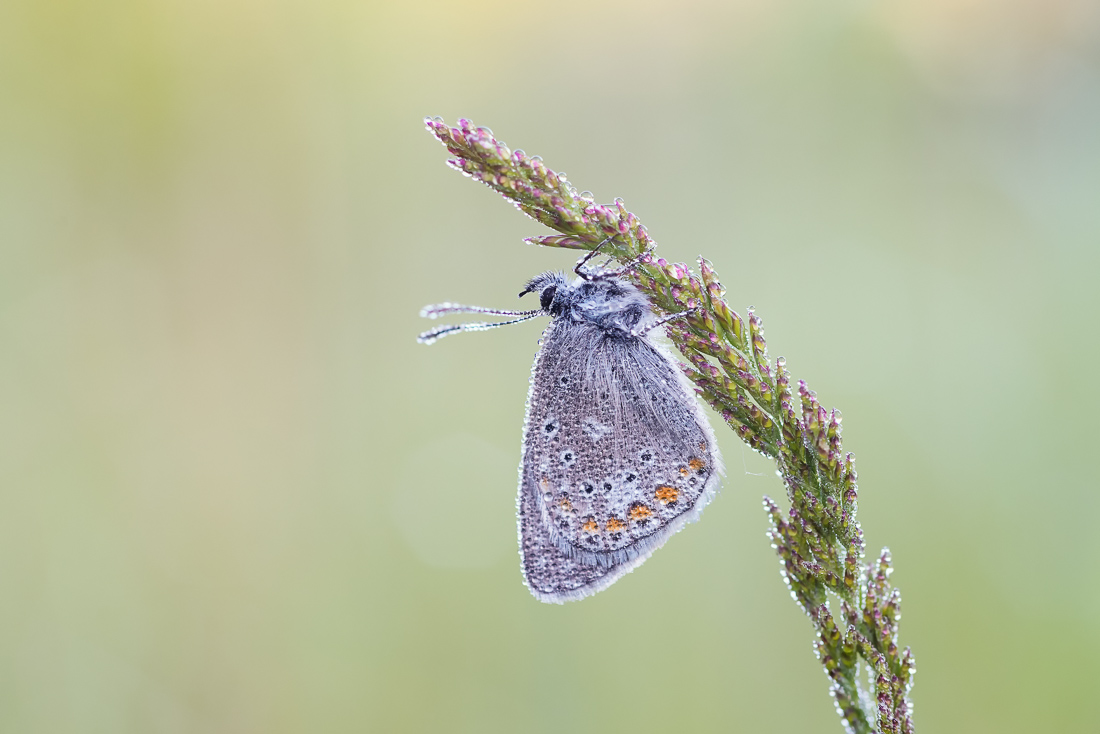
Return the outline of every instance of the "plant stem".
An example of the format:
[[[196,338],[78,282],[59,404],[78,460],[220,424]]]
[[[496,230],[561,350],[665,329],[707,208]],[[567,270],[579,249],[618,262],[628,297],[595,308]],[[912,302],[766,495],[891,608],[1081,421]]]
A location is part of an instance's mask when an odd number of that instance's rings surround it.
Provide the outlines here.
[[[831,692],[846,730],[856,733],[910,734],[914,731],[910,698],[916,664],[909,648],[899,651],[900,592],[887,581],[892,571],[890,551],[884,548],[876,560],[864,566],[864,541],[857,515],[858,486],[853,454],[842,451],[840,411],[826,411],[802,380],[794,390],[783,357],[770,361],[760,319],[750,307],[747,321],[725,303],[724,291],[710,262],[700,257],[698,276],[682,263],[671,264],[651,254],[657,245],[620,198],[608,205],[597,204],[589,192],[578,193],[566,178],[520,150],[511,151],[489,131],[462,119],[452,128],[438,118],[428,118],[425,124],[454,157],[447,164],[494,189],[527,215],[561,234],[527,239],[532,244],[588,250],[606,241],[601,252],[623,263],[641,255],[640,264],[627,275],[663,313],[692,312],[665,327],[670,339],[691,364],[681,365],[701,396],[748,446],[776,461],[791,506],[785,514],[769,496],[762,501],[772,523],[768,535],[781,561],[783,579],[816,628],[815,650],[831,683]],[[858,678],[861,659],[869,672],[870,685],[864,690]],[[839,618],[830,603],[831,596],[839,605]]]

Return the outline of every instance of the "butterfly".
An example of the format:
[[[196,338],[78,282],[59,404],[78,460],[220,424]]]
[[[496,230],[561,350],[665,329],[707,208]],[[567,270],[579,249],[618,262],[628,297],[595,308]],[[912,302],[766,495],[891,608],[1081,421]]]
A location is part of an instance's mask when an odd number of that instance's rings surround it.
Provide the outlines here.
[[[519,295],[538,294],[541,307],[528,311],[507,311],[446,303],[424,308],[422,315],[433,318],[450,313],[483,313],[517,317],[506,322],[448,325],[420,334],[419,341],[429,343],[452,332],[484,330],[549,315],[532,370],[523,435],[517,515],[522,574],[528,589],[540,601],[556,603],[580,599],[604,589],[641,564],[674,533],[697,518],[716,494],[723,469],[715,437],[688,381],[671,355],[655,337],[657,327],[682,313],[658,319],[647,296],[622,277],[628,268],[591,270],[585,266],[598,247],[576,264],[574,281],[557,272],[543,273],[529,281]]]

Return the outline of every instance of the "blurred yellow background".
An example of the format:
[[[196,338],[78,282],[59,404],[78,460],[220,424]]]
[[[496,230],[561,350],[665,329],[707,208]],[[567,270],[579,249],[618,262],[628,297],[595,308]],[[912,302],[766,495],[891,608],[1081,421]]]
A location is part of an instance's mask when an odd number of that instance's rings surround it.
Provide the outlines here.
[[[521,237],[547,233],[489,191],[444,168],[445,151],[422,130],[423,115],[468,116],[608,201],[622,195],[671,260],[712,259],[738,311],[756,305],[774,353],[845,415],[846,446],[859,457],[862,519],[870,553],[891,546],[904,599],[901,639],[917,653],[916,722],[924,732],[1009,732],[1088,730],[1100,651],[1100,496],[1095,468],[1100,244],[1100,6],[1090,0],[697,1],[469,2],[6,0],[0,7],[0,724],[2,732],[840,732],[806,620],[782,586],[759,498],[784,493],[770,466],[717,425],[730,473],[717,503],[638,571],[594,598],[563,607],[539,605],[520,584],[513,498],[528,372],[541,326],[529,324],[418,347],[422,304],[447,300],[510,308],[528,276],[572,263],[576,253],[525,247]]]

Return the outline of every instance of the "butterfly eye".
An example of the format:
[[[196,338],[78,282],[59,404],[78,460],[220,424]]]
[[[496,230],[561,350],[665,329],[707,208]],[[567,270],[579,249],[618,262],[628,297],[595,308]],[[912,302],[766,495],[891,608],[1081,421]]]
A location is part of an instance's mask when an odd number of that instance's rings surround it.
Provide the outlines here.
[[[540,294],[540,302],[541,308],[545,311],[549,311],[555,295],[556,295],[556,286],[551,285],[544,289]]]

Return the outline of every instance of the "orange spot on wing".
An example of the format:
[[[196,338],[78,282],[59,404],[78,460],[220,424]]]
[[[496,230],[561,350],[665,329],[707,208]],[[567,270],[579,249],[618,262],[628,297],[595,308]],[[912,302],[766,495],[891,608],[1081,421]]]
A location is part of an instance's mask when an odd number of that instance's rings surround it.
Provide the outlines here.
[[[667,505],[677,501],[679,496],[679,490],[674,487],[666,485],[659,485],[656,489],[654,497],[664,505]]]
[[[625,522],[614,517],[610,517],[606,523],[606,527],[609,532],[615,532],[623,530],[626,526]]]
[[[682,466],[678,468],[678,471],[680,475],[686,477],[689,473],[688,467]]]
[[[598,532],[598,525],[593,517],[588,517],[584,523],[583,522],[582,529],[586,532],[591,534]]]
[[[648,507],[642,504],[636,504],[629,510],[629,515],[631,519],[637,521],[646,519],[653,515],[653,511]]]
[[[541,490],[545,492],[549,489],[549,479],[546,477],[544,477],[539,480],[539,486]]]
[[[692,457],[689,462],[689,466],[692,470],[699,471],[705,467],[706,465],[704,461],[698,458]]]
[[[568,497],[563,496],[560,500],[559,504],[562,510],[569,512],[573,510],[573,507]]]

